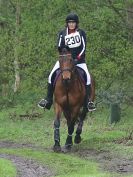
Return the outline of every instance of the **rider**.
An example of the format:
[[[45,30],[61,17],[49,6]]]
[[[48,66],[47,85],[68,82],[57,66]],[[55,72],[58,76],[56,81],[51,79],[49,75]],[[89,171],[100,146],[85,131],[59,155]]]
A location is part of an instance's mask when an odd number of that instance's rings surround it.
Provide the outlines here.
[[[95,105],[92,100],[88,100],[90,99],[91,91],[91,82],[90,75],[88,71],[87,66],[85,62],[86,41],[86,36],[85,32],[81,29],[78,28],[79,20],[78,16],[76,14],[72,13],[70,13],[66,18],[66,28],[62,30],[59,34],[58,39],[58,49],[59,53],[61,52],[62,48],[67,47],[69,47],[70,51],[71,51],[72,57],[74,60],[75,65],[83,69],[85,72],[87,76],[86,91],[86,99],[85,103],[89,111],[92,111],[96,109]],[[46,99],[42,99],[38,104],[39,107],[43,108],[50,109],[51,106],[53,102],[53,95],[54,89],[51,82],[52,75],[54,74],[57,69],[59,69],[59,61],[57,61],[49,76],[48,81],[48,90]]]

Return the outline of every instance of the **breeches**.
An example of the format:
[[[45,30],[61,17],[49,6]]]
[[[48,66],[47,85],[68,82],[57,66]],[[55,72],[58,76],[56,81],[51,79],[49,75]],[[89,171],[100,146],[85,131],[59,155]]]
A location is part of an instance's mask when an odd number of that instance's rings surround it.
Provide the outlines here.
[[[90,85],[91,84],[91,80],[90,76],[86,63],[83,63],[75,65],[78,66],[78,67],[83,69],[85,72],[87,76],[87,81],[86,85]],[[51,83],[51,79],[54,72],[58,69],[59,69],[60,65],[59,67],[59,61],[57,61],[52,70],[48,78],[48,83],[52,84]]]

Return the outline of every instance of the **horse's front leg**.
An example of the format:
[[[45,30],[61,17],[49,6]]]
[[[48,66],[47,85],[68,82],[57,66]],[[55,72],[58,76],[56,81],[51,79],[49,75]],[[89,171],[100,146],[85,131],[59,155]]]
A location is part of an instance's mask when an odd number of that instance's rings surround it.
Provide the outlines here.
[[[83,108],[82,112],[81,112],[79,121],[76,132],[76,136],[75,136],[74,141],[77,145],[78,144],[81,142],[81,136],[80,136],[82,132],[83,123],[87,113],[87,109],[85,108]]]
[[[61,109],[57,104],[55,105],[56,117],[54,121],[54,141],[55,143],[53,149],[56,153],[57,152],[61,151],[60,140],[60,123],[61,113]]]
[[[65,145],[65,147],[69,149],[70,148],[72,147],[73,143],[72,139],[72,135],[74,131],[74,127],[75,123],[73,122],[69,123],[67,123],[68,127],[68,133]]]

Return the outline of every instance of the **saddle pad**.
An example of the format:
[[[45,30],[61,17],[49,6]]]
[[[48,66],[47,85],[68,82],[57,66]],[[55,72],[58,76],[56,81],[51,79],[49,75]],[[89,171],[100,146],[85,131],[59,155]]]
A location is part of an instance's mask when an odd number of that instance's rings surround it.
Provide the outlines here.
[[[87,76],[85,71],[81,68],[77,66],[77,69],[82,80],[85,85],[86,85],[87,81]]]
[[[53,87],[54,87],[58,78],[61,73],[61,71],[62,70],[58,69],[53,73],[51,80]]]

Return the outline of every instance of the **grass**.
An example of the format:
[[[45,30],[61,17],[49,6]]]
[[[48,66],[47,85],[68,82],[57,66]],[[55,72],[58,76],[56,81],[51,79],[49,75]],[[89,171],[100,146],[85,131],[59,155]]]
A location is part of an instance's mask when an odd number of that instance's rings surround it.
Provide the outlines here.
[[[109,120],[109,110],[105,109],[99,110],[91,115],[88,114],[88,117],[85,121],[82,134],[83,141],[79,146],[75,145],[74,148],[79,148],[82,152],[85,149],[94,149],[97,151],[109,151],[115,154],[119,157],[133,159],[133,152],[132,143],[130,142],[131,145],[129,146],[125,143],[116,143],[120,140],[124,139],[128,137],[132,129],[132,117],[133,111],[130,107],[127,111],[128,115],[124,113],[122,114],[121,121],[116,124],[110,125]],[[20,120],[19,115],[25,114],[32,109],[30,104],[25,106],[18,106],[15,108],[9,109],[8,111],[4,110],[0,112],[0,141],[12,141],[18,143],[28,143],[45,148],[50,149],[53,145],[53,126],[54,114],[53,110],[44,112],[44,111],[37,108],[34,111],[39,113],[41,116],[34,120],[26,119]],[[76,156],[73,153],[69,154],[59,154],[47,151],[43,152],[38,150],[38,151],[31,150],[26,148],[22,149],[0,148],[0,153],[4,153],[13,154],[30,158],[34,159],[43,164],[46,165],[55,172],[58,177],[72,176],[75,177],[105,177],[115,177],[116,174],[113,175],[108,172],[102,172],[99,168],[97,163],[89,159],[86,160],[82,158]],[[67,134],[67,127],[64,118],[61,122],[61,126],[60,130],[61,134],[61,145],[64,145]],[[1,162],[0,167],[1,169]],[[15,169],[14,172],[15,175]],[[128,176],[131,177],[131,175]]]
[[[7,113],[3,112],[0,113],[0,119],[1,123],[0,128],[0,138],[1,140],[5,140],[14,141],[19,143],[21,139],[22,144],[23,143],[31,143],[39,145],[43,145],[46,147],[50,145],[49,143],[51,142],[47,141],[46,140],[46,139],[51,140],[51,136],[50,133],[52,129],[52,123],[53,119],[52,117],[50,121],[49,117],[51,116],[51,112],[48,112],[46,115],[45,113],[43,119],[42,117],[36,120],[29,120],[25,119],[21,121],[20,119],[17,119],[19,114],[25,114],[25,111],[19,107],[16,108],[12,109]],[[14,117],[14,112],[18,113],[14,121],[14,118],[13,120],[9,118],[9,113],[13,115]]]
[[[50,152],[45,152],[35,151],[28,149],[6,149],[0,149],[0,153],[4,153],[13,154],[20,156],[26,157],[27,158],[31,158],[37,160],[37,161],[50,167],[54,173],[58,176],[71,176],[77,175],[77,171],[78,169],[78,174],[80,177],[86,175],[86,174],[90,174],[90,176],[96,175],[99,177],[105,176],[107,177],[111,176],[109,174],[100,172],[100,170],[97,163],[95,163],[95,162],[82,159],[73,155],[68,155]]]
[[[7,160],[0,158],[0,177],[15,177],[16,175],[16,170],[13,164],[8,160]]]

